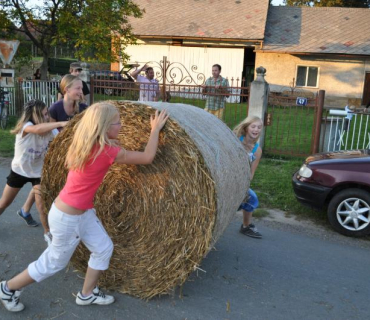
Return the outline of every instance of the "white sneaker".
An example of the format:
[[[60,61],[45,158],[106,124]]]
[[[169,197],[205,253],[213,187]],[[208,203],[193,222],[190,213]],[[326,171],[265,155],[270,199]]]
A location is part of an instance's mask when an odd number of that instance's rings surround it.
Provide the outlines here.
[[[6,281],[2,281],[0,284],[0,297],[1,301],[7,310],[13,312],[18,312],[23,310],[24,309],[24,305],[23,304],[19,302],[19,297],[21,293],[21,291],[9,291],[5,289],[6,285]]]
[[[114,296],[106,295],[101,291],[100,290],[98,286],[96,286],[93,291],[93,292],[90,296],[86,297],[82,297],[82,296],[81,292],[78,292],[76,299],[76,303],[79,305],[92,305],[90,304],[107,305],[112,304],[115,300]]]
[[[50,246],[52,242],[52,236],[50,232],[48,232],[44,234],[44,239],[47,243],[48,246]]]

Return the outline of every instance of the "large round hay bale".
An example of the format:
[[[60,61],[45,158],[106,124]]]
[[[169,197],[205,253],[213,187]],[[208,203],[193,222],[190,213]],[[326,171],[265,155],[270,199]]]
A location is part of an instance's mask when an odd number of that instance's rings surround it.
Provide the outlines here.
[[[182,104],[147,103],[151,106],[121,101],[112,101],[120,113],[123,126],[118,139],[124,148],[131,150],[143,150],[150,134],[149,116],[157,109],[166,108],[170,114],[170,118],[160,136],[158,152],[153,164],[145,166],[127,165],[112,165],[95,197],[95,206],[97,213],[113,241],[115,247],[109,270],[104,273],[99,283],[103,286],[143,298],[150,298],[156,295],[167,293],[185,281],[190,273],[198,267],[204,257],[222,234],[245,196],[249,185],[249,174],[248,157],[241,144],[228,127],[214,116],[198,108]],[[67,172],[64,166],[65,155],[72,138],[75,126],[83,115],[75,117],[51,144],[44,164],[42,182],[44,203],[48,209],[65,183]],[[72,260],[73,264],[78,270],[85,271],[89,255],[84,246],[79,246]]]

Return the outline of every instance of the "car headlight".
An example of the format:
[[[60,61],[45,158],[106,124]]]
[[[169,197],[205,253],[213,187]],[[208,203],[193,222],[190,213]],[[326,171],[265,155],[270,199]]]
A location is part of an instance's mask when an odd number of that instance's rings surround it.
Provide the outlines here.
[[[304,166],[303,164],[299,171],[299,175],[302,177],[306,178],[310,178],[312,175],[312,170],[308,167],[307,166],[305,163]]]

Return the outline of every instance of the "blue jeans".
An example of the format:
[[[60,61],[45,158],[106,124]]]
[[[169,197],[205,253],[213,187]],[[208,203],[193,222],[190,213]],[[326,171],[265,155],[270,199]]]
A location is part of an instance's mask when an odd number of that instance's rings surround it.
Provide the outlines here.
[[[241,204],[238,210],[240,210],[242,209],[248,212],[252,212],[258,207],[259,203],[258,198],[256,194],[253,190],[249,188],[248,193],[248,195],[249,197],[247,202]]]

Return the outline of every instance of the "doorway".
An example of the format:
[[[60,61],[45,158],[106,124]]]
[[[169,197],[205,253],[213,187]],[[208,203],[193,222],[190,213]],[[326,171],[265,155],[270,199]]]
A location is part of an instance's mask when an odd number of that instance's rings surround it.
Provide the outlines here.
[[[363,92],[362,105],[368,105],[366,104],[370,103],[370,72],[367,72],[365,75],[364,90]]]
[[[244,49],[244,60],[243,73],[243,77],[245,81],[242,85],[247,88],[254,79],[254,77],[255,61],[256,55],[254,51],[254,47],[249,47]]]

